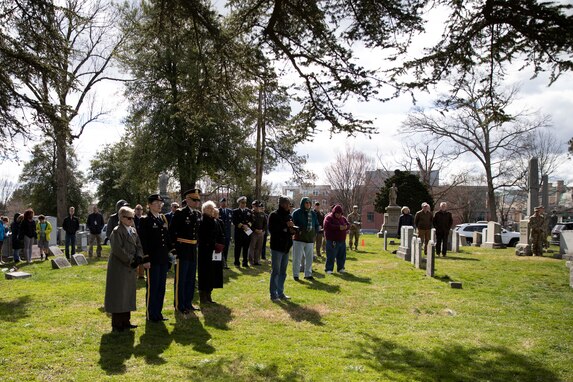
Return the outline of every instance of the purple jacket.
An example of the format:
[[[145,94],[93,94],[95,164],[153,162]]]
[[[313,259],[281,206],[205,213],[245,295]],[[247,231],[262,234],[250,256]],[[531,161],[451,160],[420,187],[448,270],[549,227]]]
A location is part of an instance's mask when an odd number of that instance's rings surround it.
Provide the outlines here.
[[[340,205],[336,205],[329,214],[325,217],[324,224],[324,235],[326,240],[338,242],[344,242],[348,231],[349,224],[346,218],[343,216],[337,219],[335,216],[335,213],[343,213],[342,207]],[[342,231],[339,226],[346,225],[347,229]]]

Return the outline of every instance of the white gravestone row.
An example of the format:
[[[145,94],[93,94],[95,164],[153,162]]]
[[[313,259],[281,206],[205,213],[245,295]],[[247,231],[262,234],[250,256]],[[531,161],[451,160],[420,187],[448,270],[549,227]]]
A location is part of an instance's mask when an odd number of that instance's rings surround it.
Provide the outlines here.
[[[429,278],[434,276],[435,269],[434,265],[435,261],[435,243],[431,240],[428,244],[428,253],[426,261],[426,274]]]
[[[490,221],[488,224],[484,242],[483,241],[482,247],[486,248],[495,249],[505,248],[502,242],[501,237],[501,226],[499,223]]]
[[[411,226],[402,226],[401,229],[401,236],[400,245],[397,251],[397,257],[398,257],[406,261],[411,261],[411,242],[413,235],[414,228]]]
[[[515,254],[519,256],[532,256],[531,247],[529,244],[529,239],[528,230],[529,220],[521,220],[519,224],[520,237],[519,242],[516,246],[516,250]]]

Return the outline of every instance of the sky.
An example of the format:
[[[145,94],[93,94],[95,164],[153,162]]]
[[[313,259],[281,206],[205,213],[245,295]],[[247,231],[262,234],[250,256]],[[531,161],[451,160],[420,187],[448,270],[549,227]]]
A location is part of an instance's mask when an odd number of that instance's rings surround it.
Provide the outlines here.
[[[381,168],[377,158],[383,158],[384,165],[391,168],[404,156],[402,148],[403,144],[411,139],[400,135],[398,131],[402,122],[414,106],[410,96],[403,96],[386,102],[373,101],[360,103],[352,100],[346,104],[346,109],[359,118],[372,120],[377,134],[369,136],[361,135],[350,137],[343,134],[335,135],[331,137],[327,127],[323,125],[312,141],[299,144],[296,149],[299,154],[307,156],[307,169],[312,170],[317,176],[316,184],[327,184],[324,169],[333,161],[337,154],[350,147],[360,151],[374,158],[376,167]],[[521,87],[515,105],[549,115],[552,121],[552,132],[563,144],[564,153],[559,167],[550,180],[564,179],[568,185],[573,185],[572,161],[566,158],[566,143],[573,135],[573,73],[563,74],[557,82],[548,87],[548,78],[543,74],[534,79],[530,79],[532,72],[530,67],[522,71],[510,70],[507,82]],[[95,90],[96,98],[109,113],[101,120],[88,126],[81,137],[73,145],[79,159],[80,169],[87,173],[90,160],[105,145],[119,141],[124,132],[123,120],[126,116],[128,105],[122,94],[122,82],[108,82],[99,85]],[[26,154],[34,144],[28,142],[24,148],[20,163],[5,162],[0,171],[0,177],[16,181],[22,167],[22,162],[30,158]],[[292,176],[288,166],[279,166],[274,172],[265,175],[263,180],[281,186]],[[357,54],[359,62],[367,67],[375,67],[381,61],[377,53],[358,47]],[[447,169],[452,173],[462,169],[475,169],[481,171],[478,164],[469,155],[458,159]],[[417,106],[429,107],[434,99],[436,92],[431,93],[416,93]],[[428,30],[437,33],[437,25],[429,24]],[[441,183],[447,182],[446,174],[442,174]]]

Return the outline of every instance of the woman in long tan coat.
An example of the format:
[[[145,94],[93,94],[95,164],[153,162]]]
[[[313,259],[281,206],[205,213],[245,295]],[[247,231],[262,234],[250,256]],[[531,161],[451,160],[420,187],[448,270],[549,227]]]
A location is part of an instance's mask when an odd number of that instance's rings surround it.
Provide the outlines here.
[[[136,267],[143,262],[143,252],[141,244],[134,225],[134,210],[128,207],[123,207],[118,211],[119,223],[114,229],[110,237],[111,251],[108,263],[106,282],[105,301],[105,311],[112,314],[112,330],[121,332],[138,326],[130,323],[131,311],[136,311]]]

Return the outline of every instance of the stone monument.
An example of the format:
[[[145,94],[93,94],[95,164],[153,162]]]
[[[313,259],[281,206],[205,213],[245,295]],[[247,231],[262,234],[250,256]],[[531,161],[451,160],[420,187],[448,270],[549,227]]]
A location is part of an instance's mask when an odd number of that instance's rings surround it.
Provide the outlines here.
[[[162,213],[167,213],[171,211],[171,200],[168,194],[167,189],[169,180],[169,176],[165,173],[161,173],[159,176],[158,182],[159,186],[159,195],[163,198],[164,204],[162,208]],[[186,190],[181,190],[184,191]]]
[[[472,246],[477,247],[481,247],[482,241],[482,233],[480,232],[473,232],[472,239]]]
[[[525,219],[520,221],[519,225],[520,237],[519,242],[516,246],[515,254],[518,256],[532,256],[531,248],[529,244],[529,237],[528,230],[529,220]]]
[[[527,209],[527,216],[531,216],[534,212],[534,208],[539,205],[539,181],[538,158],[534,157],[530,159],[528,172],[529,186],[528,200]]]
[[[397,234],[399,219],[401,212],[401,207],[396,204],[398,189],[394,183],[389,190],[389,205],[385,209],[384,218],[384,222],[378,235],[380,237],[383,232],[387,231],[389,237],[397,237]]]
[[[401,238],[400,245],[397,251],[397,257],[398,257],[406,261],[411,261],[411,243],[413,235],[414,228],[411,226],[402,226],[401,229]]]
[[[504,246],[501,239],[501,226],[498,222],[489,221],[488,224],[487,233],[485,241],[482,243],[482,247],[487,248],[494,249],[498,249],[505,248],[505,244]]]
[[[573,261],[573,231],[569,230],[563,230],[560,235],[560,250],[561,258],[569,261]]]
[[[435,258],[435,244],[433,241],[429,241],[428,245],[429,249],[426,262],[426,275],[430,277],[433,277],[435,272],[434,266]]]
[[[548,213],[549,213],[548,209],[549,205],[549,192],[548,175],[542,175],[541,197],[541,204],[545,209],[547,214]]]

